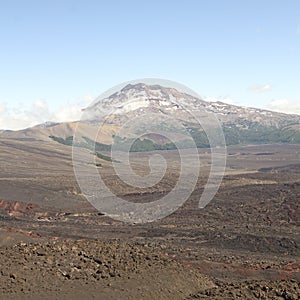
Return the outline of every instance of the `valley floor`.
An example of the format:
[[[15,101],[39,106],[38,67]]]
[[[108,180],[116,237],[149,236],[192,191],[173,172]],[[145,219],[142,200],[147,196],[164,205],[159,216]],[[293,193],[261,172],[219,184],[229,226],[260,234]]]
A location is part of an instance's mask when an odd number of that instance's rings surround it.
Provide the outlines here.
[[[0,147],[0,266],[0,299],[41,299],[79,299],[83,297],[90,299],[300,299],[300,145],[265,145],[228,148],[228,160],[226,173],[221,186],[213,201],[203,209],[198,209],[197,204],[206,181],[209,168],[209,154],[202,149],[201,155],[203,167],[197,186],[190,198],[179,210],[164,219],[148,224],[126,224],[106,217],[92,207],[81,194],[73,174],[71,157],[67,146],[29,142],[20,144],[13,140],[0,140]],[[171,166],[170,171],[160,184],[143,192],[125,186],[118,182],[109,162],[104,162],[101,171],[107,183],[128,201],[148,202],[158,198],[173,187],[176,168],[176,155],[171,151],[164,151]],[[143,158],[136,155],[136,166],[145,166]]]

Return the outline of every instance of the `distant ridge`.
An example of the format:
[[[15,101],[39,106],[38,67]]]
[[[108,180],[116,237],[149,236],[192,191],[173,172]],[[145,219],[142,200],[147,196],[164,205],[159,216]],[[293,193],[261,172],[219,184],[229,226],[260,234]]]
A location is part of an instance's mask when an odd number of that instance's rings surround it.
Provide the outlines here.
[[[300,116],[275,112],[256,108],[243,107],[219,102],[208,102],[173,88],[156,85],[149,85],[141,83],[127,85],[117,92],[104,99],[96,99],[93,104],[84,110],[86,118],[82,121],[64,123],[48,122],[26,129],[18,131],[0,131],[1,137],[17,139],[30,137],[39,140],[54,141],[49,136],[66,139],[73,136],[78,124],[80,124],[81,135],[89,139],[95,139],[95,130],[99,130],[99,122],[105,123],[97,137],[97,142],[109,145],[122,124],[137,117],[153,113],[172,116],[181,121],[190,131],[200,147],[207,146],[207,140],[198,123],[188,117],[184,107],[189,108],[198,119],[204,116],[204,113],[214,113],[222,125],[227,145],[248,144],[291,143],[300,143]],[[147,136],[147,140],[151,140],[155,145],[164,143],[162,137],[156,134],[154,129],[154,134]],[[184,142],[185,138],[181,131],[172,130],[174,139]],[[133,136],[129,132],[127,136],[119,137],[129,139]],[[113,110],[113,113],[106,116],[105,112]]]

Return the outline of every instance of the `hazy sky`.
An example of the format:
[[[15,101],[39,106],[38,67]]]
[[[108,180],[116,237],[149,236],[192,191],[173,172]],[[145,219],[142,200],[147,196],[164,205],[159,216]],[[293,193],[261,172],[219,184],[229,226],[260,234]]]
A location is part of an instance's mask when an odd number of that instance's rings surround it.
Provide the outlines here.
[[[258,0],[240,1],[188,0],[184,1],[154,0],[125,1],[55,0],[34,1],[30,0],[1,0],[0,5],[0,129],[16,129],[29,126],[49,120],[66,121],[78,118],[81,107],[87,106],[94,98],[113,86],[132,79],[152,77],[170,79],[187,85],[205,99],[226,101],[240,105],[259,107],[300,114],[300,1]]]

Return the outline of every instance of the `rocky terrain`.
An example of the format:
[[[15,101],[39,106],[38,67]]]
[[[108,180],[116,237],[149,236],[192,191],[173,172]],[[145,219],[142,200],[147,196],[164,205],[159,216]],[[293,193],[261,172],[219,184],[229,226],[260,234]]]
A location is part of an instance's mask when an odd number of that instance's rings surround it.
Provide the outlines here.
[[[178,297],[179,292],[184,298],[192,290],[196,291],[215,286],[212,281],[194,270],[179,264],[169,258],[153,246],[123,243],[116,241],[106,242],[82,240],[64,240],[51,242],[28,244],[23,242],[12,247],[1,248],[0,252],[1,268],[1,297],[8,299],[62,299],[80,299],[84,297],[90,299],[161,299]]]
[[[291,124],[299,123],[300,119],[299,115],[289,115],[255,108],[241,107],[220,102],[208,102],[202,99],[198,96],[189,91],[184,90],[179,87],[167,87],[159,85],[148,85],[140,82],[136,84],[129,84],[113,94],[105,98],[99,97],[88,107],[84,111],[83,117],[87,120],[92,120],[97,121],[108,114],[113,116],[111,122],[117,122],[117,119],[125,118],[129,119],[133,116],[141,115],[146,112],[151,111],[155,112],[159,111],[163,114],[168,114],[175,115],[187,124],[188,122],[185,118],[185,109],[191,110],[192,113],[196,115],[198,114],[203,115],[204,112],[211,113],[217,116],[222,123],[241,124],[247,122],[257,122],[262,125],[269,125],[279,127]],[[191,123],[196,120],[190,119]]]
[[[279,281],[275,282],[263,281],[258,283],[257,281],[252,282],[234,283],[227,285],[222,285],[215,288],[209,289],[199,293],[195,294],[188,298],[189,299],[230,299],[245,299],[249,300],[254,299],[287,299],[294,300],[299,299],[300,295],[300,284],[295,279],[290,281]]]
[[[97,99],[84,113],[87,118],[79,122],[58,124],[51,122],[18,132],[0,131],[0,299],[248,299],[299,299],[300,265],[300,171],[299,116],[281,114],[256,109],[233,106],[222,103],[209,103],[173,88],[137,84],[129,85],[105,98]],[[85,166],[93,166],[110,190],[123,199],[135,203],[150,203],[165,196],[175,187],[181,171],[181,158],[188,157],[187,166],[192,169],[196,159],[200,158],[200,172],[190,197],[179,209],[166,217],[149,223],[125,223],[116,220],[95,209],[82,193],[74,173],[72,157],[72,144],[77,133],[81,139],[76,148],[83,156],[93,156],[93,163],[81,162]],[[145,112],[165,117],[170,114],[182,122],[197,141],[198,151],[193,153],[185,140],[187,133],[168,124],[145,120],[154,132],[145,134],[129,152],[132,169],[141,177],[150,173],[149,160],[154,154],[165,157],[166,171],[159,182],[146,188],[131,186],[120,179],[114,168],[114,163],[122,165],[122,161],[113,161],[110,156],[111,142],[122,123],[142,116]],[[200,210],[198,204],[211,171],[212,157],[201,128],[197,129],[193,118],[187,118],[188,111],[184,107],[192,108],[198,118],[212,112],[221,122],[227,145],[227,163],[223,180],[213,200]],[[125,145],[135,137],[132,131],[125,131],[125,135],[116,137]],[[173,142],[181,141],[180,156],[171,141],[160,134],[161,130],[166,131]],[[105,124],[96,138],[95,133],[103,119]],[[138,133],[145,128],[135,127]]]
[[[199,150],[203,167],[197,187],[185,205],[170,216],[149,224],[128,224],[113,220],[94,209],[81,194],[72,170],[70,147],[58,144],[52,148],[46,143],[24,142],[1,139],[0,220],[1,299],[39,299],[42,292],[46,299],[68,299],[80,298],[84,294],[87,299],[97,298],[100,294],[113,299],[185,299],[191,297],[202,299],[221,299],[222,295],[228,299],[241,297],[247,299],[294,299],[299,291],[300,262],[299,199],[300,189],[299,174],[300,170],[299,161],[300,150],[298,145],[275,145],[232,147],[228,149],[228,159],[225,177],[219,190],[213,201],[203,209],[198,209],[197,204],[207,176],[209,157],[204,148]],[[103,161],[102,171],[109,186],[129,201],[148,201],[160,196],[173,186],[174,172],[172,168],[160,184],[141,193],[124,186],[121,190],[116,174],[112,173],[111,162]],[[173,151],[163,151],[167,161],[174,167],[178,158]],[[140,171],[145,166],[143,155],[135,155]],[[96,262],[101,257],[107,266]]]

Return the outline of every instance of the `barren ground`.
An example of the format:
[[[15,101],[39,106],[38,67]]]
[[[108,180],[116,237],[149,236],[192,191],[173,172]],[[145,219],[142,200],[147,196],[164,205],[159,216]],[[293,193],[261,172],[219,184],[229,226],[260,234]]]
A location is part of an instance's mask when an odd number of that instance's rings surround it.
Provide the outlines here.
[[[262,145],[228,148],[228,164],[223,182],[213,201],[203,209],[198,209],[197,204],[206,181],[210,165],[209,154],[205,149],[201,149],[201,172],[197,186],[189,200],[177,211],[164,219],[148,224],[128,224],[112,220],[94,209],[81,194],[73,173],[70,148],[59,144],[24,140],[0,139],[1,164],[0,169],[0,299],[27,299],[63,299],[85,298],[90,299],[259,299],[300,299],[300,202],[300,145]],[[168,165],[167,173],[159,185],[143,190],[129,187],[118,180],[109,162],[98,160],[102,165],[99,171],[111,189],[128,201],[153,201],[169,191],[176,183],[179,161],[175,151],[164,151]],[[134,169],[141,173],[149,171],[144,157],[149,154],[134,154]]]

